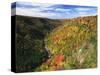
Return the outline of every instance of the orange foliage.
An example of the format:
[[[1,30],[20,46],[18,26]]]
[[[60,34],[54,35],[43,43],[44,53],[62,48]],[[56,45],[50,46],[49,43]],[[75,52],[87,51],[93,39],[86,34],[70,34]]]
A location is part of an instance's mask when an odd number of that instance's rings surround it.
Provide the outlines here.
[[[53,38],[53,42],[54,40],[55,44],[59,42],[58,41],[60,40],[60,37],[58,36],[54,36]]]
[[[56,55],[55,58],[55,62],[57,65],[61,63],[64,59],[64,55]]]

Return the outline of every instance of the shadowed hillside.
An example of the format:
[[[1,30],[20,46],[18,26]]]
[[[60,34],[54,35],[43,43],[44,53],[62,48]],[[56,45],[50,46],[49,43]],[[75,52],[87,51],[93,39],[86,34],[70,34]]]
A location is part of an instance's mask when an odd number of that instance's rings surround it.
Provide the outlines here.
[[[42,64],[42,62],[46,61],[46,60],[48,57],[48,55],[45,49],[44,48],[44,40],[43,40],[46,34],[48,33],[56,27],[60,25],[61,24],[60,21],[56,20],[52,20],[40,18],[27,17],[23,16],[16,16],[16,32],[17,44],[16,59],[17,57],[16,64],[16,68],[18,72],[21,71],[21,72],[24,71],[32,71],[32,69],[34,69],[38,66]]]

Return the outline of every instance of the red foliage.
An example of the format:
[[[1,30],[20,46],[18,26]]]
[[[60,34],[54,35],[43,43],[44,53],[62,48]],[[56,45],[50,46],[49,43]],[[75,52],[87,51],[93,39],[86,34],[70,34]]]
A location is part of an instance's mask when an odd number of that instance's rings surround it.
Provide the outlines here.
[[[58,66],[64,59],[64,55],[56,55],[55,58],[55,62]]]

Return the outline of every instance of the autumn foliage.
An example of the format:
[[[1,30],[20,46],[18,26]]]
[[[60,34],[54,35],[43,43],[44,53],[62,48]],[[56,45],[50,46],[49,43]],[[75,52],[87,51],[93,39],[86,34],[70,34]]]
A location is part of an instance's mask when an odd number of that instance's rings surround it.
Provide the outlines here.
[[[21,16],[16,16],[16,39],[17,37],[16,43],[17,41],[16,48],[16,72],[36,71],[48,71],[61,70],[87,68],[95,68],[97,65],[97,16],[93,16],[81,17],[70,19],[54,19],[40,18]]]
[[[81,17],[68,20],[62,20],[62,25],[57,27],[50,32],[45,38],[47,41],[46,41],[48,49],[49,49],[52,55],[50,59],[45,64],[40,67],[41,68],[40,70],[44,69],[48,71],[49,70],[58,70],[71,69],[88,68],[92,68],[96,67],[97,60],[96,59],[96,55],[97,35],[96,16],[91,16],[89,17]],[[45,68],[46,67],[48,68]]]

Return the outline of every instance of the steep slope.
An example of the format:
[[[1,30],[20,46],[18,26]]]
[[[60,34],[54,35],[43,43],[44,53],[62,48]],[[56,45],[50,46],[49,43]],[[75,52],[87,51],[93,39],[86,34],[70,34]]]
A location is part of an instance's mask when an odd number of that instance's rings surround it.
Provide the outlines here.
[[[51,30],[60,25],[60,21],[56,20],[51,20],[43,18],[28,17],[24,16],[16,16],[16,36],[17,42],[16,46],[17,44],[16,59],[16,70],[19,72],[32,71],[32,69],[34,69],[38,66],[42,64],[42,62],[46,61],[46,60],[48,57],[47,51],[45,50],[44,45],[45,45],[44,43],[44,39],[45,35],[51,31]]]
[[[97,16],[81,17],[72,19],[54,20],[49,19],[45,18],[40,18],[24,16],[16,16],[16,37],[17,41],[16,62],[16,69],[18,72],[33,71],[56,70],[60,70],[80,68],[92,68],[96,67],[97,61],[96,57],[97,55],[97,33]],[[51,55],[51,57],[49,57],[49,52]]]
[[[59,26],[52,30],[50,34],[48,34],[45,38],[46,41],[45,42],[47,45],[47,47],[50,51],[51,55],[52,55],[50,59],[39,68],[37,69],[40,70],[60,70],[71,69],[88,68],[92,68],[96,67],[97,61],[97,56],[96,58],[97,54],[96,55],[97,51],[97,16],[91,16],[87,17],[81,17],[73,19],[66,20],[62,20],[62,26]]]

